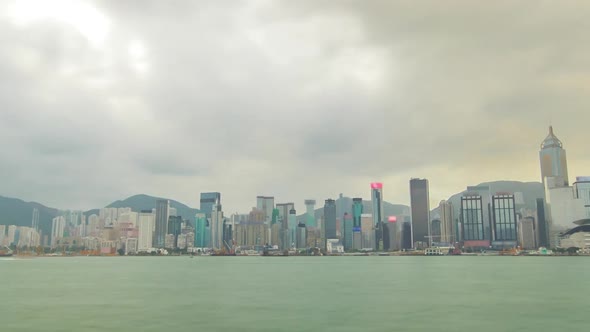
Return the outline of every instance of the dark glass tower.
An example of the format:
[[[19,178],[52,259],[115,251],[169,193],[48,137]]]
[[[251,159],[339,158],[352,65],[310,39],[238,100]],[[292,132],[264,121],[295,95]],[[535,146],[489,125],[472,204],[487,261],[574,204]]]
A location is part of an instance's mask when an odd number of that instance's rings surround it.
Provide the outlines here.
[[[335,200],[331,199],[326,199],[324,207],[324,216],[325,238],[328,239],[337,239],[336,222],[336,205]]]
[[[413,243],[420,242],[427,244],[431,244],[430,235],[430,219],[429,196],[429,184],[427,179],[410,179],[410,189],[411,209],[413,236]]]

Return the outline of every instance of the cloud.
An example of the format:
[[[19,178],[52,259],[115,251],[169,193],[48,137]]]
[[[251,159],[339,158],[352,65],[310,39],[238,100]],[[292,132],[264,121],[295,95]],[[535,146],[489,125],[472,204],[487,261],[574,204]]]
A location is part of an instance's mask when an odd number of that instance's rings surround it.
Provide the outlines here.
[[[5,2],[0,22],[0,129],[2,194],[44,202],[61,208],[93,208],[141,191],[171,197],[197,207],[199,191],[223,191],[224,205],[229,211],[248,211],[257,194],[275,195],[278,201],[293,201],[301,205],[304,198],[326,199],[342,192],[352,196],[369,197],[368,181],[384,180],[386,200],[407,204],[409,177],[429,177],[434,203],[473,183],[506,178],[528,181],[539,178],[537,148],[551,122],[568,150],[570,173],[582,175],[590,166],[590,159],[584,155],[586,137],[584,124],[590,120],[588,90],[590,48],[586,42],[590,6],[585,3],[515,2],[476,3],[459,1],[441,2],[374,1],[233,1],[180,1],[173,4],[159,1],[118,1],[82,2],[74,8],[19,7],[19,11],[10,10],[16,2]],[[86,21],[71,18],[78,14],[93,18]]]

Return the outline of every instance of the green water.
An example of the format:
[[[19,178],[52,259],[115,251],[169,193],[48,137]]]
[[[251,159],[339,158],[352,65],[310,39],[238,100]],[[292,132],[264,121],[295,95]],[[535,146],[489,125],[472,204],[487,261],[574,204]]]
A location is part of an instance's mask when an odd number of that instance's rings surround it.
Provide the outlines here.
[[[590,259],[582,257],[291,257],[284,258],[242,257],[116,257],[109,258],[81,257],[77,258],[43,258],[0,261],[0,331],[306,331],[539,331],[584,331],[589,325],[587,304],[590,298]]]

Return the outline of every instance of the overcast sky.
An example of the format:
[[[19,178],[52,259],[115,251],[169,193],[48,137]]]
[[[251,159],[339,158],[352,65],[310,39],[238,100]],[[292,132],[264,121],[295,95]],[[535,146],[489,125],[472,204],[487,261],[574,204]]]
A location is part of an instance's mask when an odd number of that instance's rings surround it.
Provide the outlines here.
[[[589,132],[590,116],[590,3],[583,1],[280,1],[24,1],[0,1],[0,195],[33,200],[58,208],[94,208],[139,193],[173,198],[196,208],[202,191],[221,191],[225,213],[246,212],[255,204],[255,195],[274,195],[277,202],[294,201],[301,211],[305,197],[321,200],[342,194],[370,199],[370,181],[383,181],[386,201],[409,204],[409,178],[429,178],[432,205],[469,185],[496,180],[539,181],[538,149],[550,122],[567,150],[570,177],[590,174]]]

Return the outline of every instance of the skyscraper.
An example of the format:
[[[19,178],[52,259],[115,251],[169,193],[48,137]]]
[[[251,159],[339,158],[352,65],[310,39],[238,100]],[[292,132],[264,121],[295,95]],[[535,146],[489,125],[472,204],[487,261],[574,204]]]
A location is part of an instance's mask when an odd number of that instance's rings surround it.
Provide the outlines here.
[[[35,231],[39,231],[39,211],[37,208],[33,208],[32,217],[32,227]]]
[[[410,220],[405,220],[410,218],[406,217],[403,222],[402,227],[402,243],[401,245],[403,250],[408,250],[413,248],[413,243],[412,238],[413,240],[412,231],[412,224]]]
[[[299,249],[304,249],[308,247],[307,242],[307,231],[306,224],[304,223],[300,223],[297,225],[296,236],[296,248]]]
[[[519,223],[519,229],[518,233],[519,237],[519,241],[521,248],[527,250],[536,249],[535,235],[534,222],[534,217],[526,217],[521,219]]]
[[[468,192],[461,197],[461,220],[463,239],[465,247],[488,247],[490,242],[485,240],[484,209],[482,196],[476,193],[470,193]]]
[[[294,207],[294,203],[279,203],[275,205],[278,210],[278,220],[280,224],[279,235],[279,246],[281,250],[290,249],[290,243],[289,220],[289,213]]]
[[[270,196],[257,196],[257,209],[263,211],[264,213],[264,222],[270,226],[272,217],[272,212],[274,208],[274,197]]]
[[[194,246],[198,248],[205,248],[209,247],[209,243],[210,237],[208,220],[206,214],[202,213],[195,214],[195,229]]]
[[[353,217],[351,214],[345,213],[343,217],[343,241],[344,249],[347,251],[354,249],[353,244],[353,221],[354,223]],[[359,219],[359,223],[360,225],[360,221]]]
[[[153,247],[153,236],[155,225],[155,215],[149,211],[143,211],[138,214],[138,251],[146,251]]]
[[[335,200],[331,199],[326,199],[324,207],[324,221],[325,235],[325,239],[337,239],[336,222],[336,204]]]
[[[576,181],[573,185],[574,193],[574,198],[583,200],[586,218],[590,218],[590,177],[586,176],[582,177],[576,177]]]
[[[295,244],[296,240],[296,232],[298,225],[296,211],[295,209],[291,209],[289,212],[288,220],[289,234],[289,247],[293,246]]]
[[[388,216],[388,222],[383,224],[383,249],[387,251],[391,251],[395,250],[399,248],[398,244],[396,240],[397,236],[397,216]]]
[[[51,247],[56,247],[58,243],[57,243],[60,239],[64,237],[64,234],[66,225],[66,221],[65,217],[61,216],[60,216],[53,218],[52,222],[51,243]],[[10,230],[10,225],[9,227],[9,232]]]
[[[427,246],[431,245],[430,230],[430,219],[429,196],[429,184],[427,179],[417,179],[415,178],[410,180],[410,189],[411,211],[413,234],[413,239],[414,243],[423,243]]]
[[[381,183],[375,182],[371,184],[371,195],[373,212],[372,213],[373,221],[373,225],[375,229],[375,238],[374,249],[377,250],[382,247],[381,242],[382,244],[382,226],[384,222],[383,197],[383,184]]]
[[[549,236],[549,229],[546,218],[545,207],[545,201],[541,198],[536,198],[537,222],[537,244],[541,247],[550,247]]]
[[[156,248],[165,248],[165,241],[168,228],[169,208],[169,200],[161,199],[156,201],[155,226],[154,233],[153,246]]]
[[[317,227],[317,225],[315,217],[315,207],[316,201],[312,199],[305,199],[304,203],[306,207],[306,226],[311,227]]]
[[[361,218],[363,214],[363,203],[362,198],[353,198],[352,211],[352,219],[353,217],[352,224],[353,222],[352,229],[352,233],[353,240],[352,249],[356,249],[358,250],[362,249]]]
[[[509,247],[515,247],[517,244],[517,221],[514,195],[510,193],[497,193],[492,196],[492,205],[491,207],[493,240],[492,244],[493,246],[502,248]]]
[[[539,153],[541,170],[542,183],[545,185],[546,179],[548,177],[558,177],[562,179],[565,186],[569,186],[568,175],[566,153],[562,143],[554,134],[552,126],[550,126],[548,135],[541,144]]]
[[[210,218],[214,208],[214,206],[219,205],[221,205],[221,193],[217,192],[208,192],[204,193],[200,193],[200,210],[203,214],[204,212],[208,218]]]
[[[444,200],[442,200],[439,205],[439,209],[441,226],[441,233],[440,242],[447,244],[450,244],[454,242],[454,229],[453,220],[454,222],[453,215],[453,206],[451,202]]]
[[[173,247],[171,248],[178,248],[178,237],[181,233],[182,221],[183,223],[182,217],[178,216],[169,216],[167,228],[167,234],[173,235]]]
[[[210,226],[211,236],[210,245],[213,249],[220,250],[224,247],[224,216],[222,210],[222,206],[219,204],[217,204],[212,207],[212,211],[210,215],[211,216],[210,221],[211,219]]]

